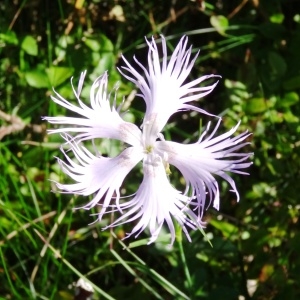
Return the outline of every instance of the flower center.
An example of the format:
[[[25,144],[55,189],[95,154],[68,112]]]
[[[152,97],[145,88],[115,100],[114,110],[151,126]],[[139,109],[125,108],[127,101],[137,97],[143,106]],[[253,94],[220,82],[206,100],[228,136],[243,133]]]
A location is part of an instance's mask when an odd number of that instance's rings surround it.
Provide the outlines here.
[[[144,163],[148,165],[153,165],[151,166],[156,167],[160,164],[162,164],[163,165],[167,175],[169,176],[172,172],[171,172],[169,163],[168,162],[168,153],[166,152],[156,151],[154,145],[146,145],[144,149],[145,156],[144,157]]]
[[[148,154],[152,153],[152,152],[154,148],[152,145],[147,145],[145,148],[145,153]]]

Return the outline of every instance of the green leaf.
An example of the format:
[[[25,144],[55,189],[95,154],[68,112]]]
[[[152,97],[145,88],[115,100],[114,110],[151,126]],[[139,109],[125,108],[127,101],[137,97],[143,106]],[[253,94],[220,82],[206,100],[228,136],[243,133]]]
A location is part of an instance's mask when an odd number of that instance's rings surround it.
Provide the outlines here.
[[[38,47],[36,39],[31,36],[27,35],[23,40],[21,45],[21,49],[23,50],[28,54],[33,56],[37,56],[38,52]]]
[[[105,35],[101,34],[99,38],[101,46],[101,52],[112,52],[114,51],[114,47],[112,43]]]
[[[216,228],[220,230],[225,237],[229,237],[238,232],[238,228],[236,226],[225,221],[220,221],[215,219],[211,219],[213,220],[210,220],[210,224]]]
[[[87,38],[84,41],[85,45],[93,51],[95,52],[99,52],[101,48],[101,46],[98,40]]]
[[[224,35],[226,30],[227,29],[229,25],[229,21],[228,20],[225,16],[221,15],[215,16],[214,14],[212,17],[211,15],[210,21],[211,25],[222,35]]]
[[[273,23],[281,24],[284,20],[285,16],[283,14],[279,13],[275,14],[274,14],[270,17],[270,21]]]
[[[40,70],[35,70],[31,71],[25,72],[25,78],[28,84],[29,85],[36,88],[46,88],[50,87],[49,81],[47,76],[46,73]]]
[[[279,105],[282,107],[289,107],[299,102],[299,97],[297,93],[293,92],[288,92],[290,93],[286,93],[283,98],[280,99]]]
[[[294,90],[300,88],[300,75],[296,75],[298,76],[295,76],[284,81],[283,86],[284,89],[287,90]]]
[[[283,117],[282,113],[278,112],[278,110],[272,109],[274,110],[269,110],[268,115],[269,115],[269,119],[273,121],[271,122],[278,123],[282,123],[283,121]]]
[[[267,106],[264,98],[252,98],[247,101],[245,109],[247,114],[248,113],[253,114],[260,113],[264,112],[267,108]]]
[[[267,53],[267,64],[261,64],[260,68],[260,72],[262,81],[267,88],[271,91],[275,91],[279,89],[280,88],[282,84],[282,80],[287,70],[287,65],[283,57],[278,53],[274,51],[271,51]]]
[[[272,75],[276,77],[281,77],[286,73],[287,67],[285,60],[282,57],[282,56],[275,52],[271,51],[270,53],[269,51],[268,58],[269,64],[271,68],[272,72]]]
[[[67,47],[72,44],[74,43],[74,38],[70,36],[63,35],[58,39],[57,44],[55,47],[55,52],[58,61],[63,61],[65,58],[67,54]]]
[[[74,71],[74,69],[73,68],[63,67],[52,66],[52,67],[46,69],[46,73],[48,76],[49,81],[51,86],[54,87],[55,87],[61,84],[67,79],[68,79],[73,75]]]
[[[16,32],[10,31],[9,31],[4,34],[5,33],[0,33],[0,41],[5,42],[9,44],[17,45],[18,43],[18,39],[15,33]]]
[[[60,37],[57,42],[57,45],[62,48],[65,49],[69,46],[68,45],[74,44],[74,38],[72,36],[66,35],[64,35]]]
[[[94,71],[95,72],[98,74],[102,74],[108,70],[112,70],[111,69],[114,65],[115,61],[115,57],[113,53],[109,52],[111,53],[104,53],[102,54],[97,66],[96,67]]]
[[[286,122],[291,123],[297,123],[299,122],[299,118],[292,113],[291,111],[288,111],[284,113],[283,117]]]
[[[113,44],[112,43],[105,35],[101,34],[100,35],[92,38],[91,37],[87,37],[83,40],[87,47],[88,47],[94,52],[101,52],[99,53],[108,52],[113,52],[114,48]]]

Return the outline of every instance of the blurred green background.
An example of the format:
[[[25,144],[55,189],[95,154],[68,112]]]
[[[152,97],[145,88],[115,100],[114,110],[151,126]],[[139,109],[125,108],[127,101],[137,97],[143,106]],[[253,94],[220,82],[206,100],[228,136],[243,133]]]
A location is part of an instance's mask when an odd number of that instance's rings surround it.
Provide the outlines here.
[[[53,0],[1,0],[0,6],[0,299],[87,299],[74,296],[74,285],[80,277],[89,280],[95,290],[93,299],[265,299],[300,299],[300,228],[299,224],[300,194],[300,126],[299,122],[300,58],[300,0],[288,0],[149,1],[141,0],[116,1]],[[223,117],[222,130],[228,130],[241,119],[240,133],[248,128],[253,134],[251,138],[252,145],[242,151],[254,152],[250,176],[234,176],[241,198],[239,204],[226,184],[220,180],[222,193],[220,212],[209,208],[205,215],[207,241],[200,232],[192,232],[192,244],[178,231],[178,237],[172,250],[168,248],[168,236],[163,234],[157,242],[147,247],[147,234],[121,242],[121,238],[132,228],[132,224],[117,228],[112,232],[100,230],[110,219],[109,215],[99,224],[87,225],[95,220],[88,211],[72,209],[88,201],[83,198],[57,193],[52,180],[68,181],[57,166],[55,156],[60,156],[60,136],[47,136],[47,125],[40,117],[66,114],[65,110],[51,102],[52,87],[69,100],[74,101],[70,84],[70,76],[76,83],[83,69],[88,71],[87,88],[97,76],[108,70],[110,89],[119,80],[118,102],[125,98],[130,119],[140,125],[145,104],[139,97],[132,100],[136,92],[135,87],[121,76],[117,70],[122,64],[121,53],[132,63],[133,55],[146,64],[147,48],[144,37],[158,37],[161,33],[167,38],[170,53],[182,35],[188,35],[194,51],[202,49],[189,79],[212,73],[222,75],[222,79],[213,93],[199,101],[199,106]],[[197,139],[200,130],[211,118],[200,115],[185,113],[173,116],[164,133],[166,139],[188,142]],[[119,151],[120,145],[105,140],[99,146],[110,154]],[[136,175],[125,185],[126,192],[134,192],[142,179]],[[174,180],[180,182],[179,174]]]

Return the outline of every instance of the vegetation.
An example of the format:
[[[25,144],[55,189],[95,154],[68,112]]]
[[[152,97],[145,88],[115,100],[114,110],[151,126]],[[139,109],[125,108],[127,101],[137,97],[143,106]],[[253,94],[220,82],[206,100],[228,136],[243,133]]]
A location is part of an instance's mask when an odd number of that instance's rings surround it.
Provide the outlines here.
[[[145,1],[57,0],[2,0],[0,4],[0,275],[0,299],[73,299],[75,284],[80,277],[86,280],[95,288],[94,299],[269,299],[299,299],[300,243],[299,219],[300,213],[300,125],[299,120],[300,62],[299,57],[300,35],[300,3],[296,0],[210,0]],[[162,235],[156,243],[147,246],[147,233],[137,239],[120,240],[132,225],[117,228],[113,231],[101,231],[102,227],[110,221],[108,216],[100,223],[89,224],[95,219],[86,211],[73,209],[88,201],[84,198],[58,193],[53,180],[67,181],[55,159],[60,153],[61,138],[57,135],[47,135],[47,125],[40,117],[62,115],[67,112],[50,101],[53,88],[68,99],[73,99],[70,76],[76,83],[83,69],[88,71],[89,83],[108,69],[110,88],[119,80],[118,102],[124,98],[129,112],[127,116],[139,124],[144,110],[142,101],[135,94],[135,87],[120,75],[116,67],[122,66],[121,53],[131,62],[135,54],[140,61],[146,62],[147,46],[144,38],[159,37],[160,33],[167,37],[170,52],[183,34],[187,35],[194,50],[202,49],[190,79],[212,73],[222,75],[222,79],[214,92],[200,101],[199,106],[223,117],[222,130],[228,130],[241,120],[240,133],[246,129],[253,133],[248,151],[254,152],[253,165],[249,170],[250,176],[234,176],[241,198],[239,204],[223,182],[220,211],[209,208],[205,215],[207,226],[205,230],[206,238],[200,231],[191,233],[192,243],[188,242],[178,228],[178,236],[173,248],[168,248],[168,235]],[[180,141],[196,140],[200,129],[212,118],[186,113],[173,117],[164,133],[165,137]],[[141,179],[133,177],[125,186],[129,192],[135,191]],[[120,145],[105,142],[98,146],[114,154]]]

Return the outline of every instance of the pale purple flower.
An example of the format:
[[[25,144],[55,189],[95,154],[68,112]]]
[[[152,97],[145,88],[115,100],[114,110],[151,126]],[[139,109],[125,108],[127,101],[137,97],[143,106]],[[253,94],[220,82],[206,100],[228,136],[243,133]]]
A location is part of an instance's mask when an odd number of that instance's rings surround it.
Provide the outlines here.
[[[80,97],[86,72],[82,73],[77,90],[71,85],[80,106],[73,105],[58,94],[52,97],[54,102],[78,114],[80,117],[44,117],[52,124],[65,125],[61,128],[49,130],[53,133],[61,133],[76,159],[71,159],[62,148],[65,160],[57,159],[63,171],[74,180],[74,184],[56,184],[63,192],[87,196],[92,195],[93,199],[82,208],[89,209],[99,206],[98,220],[105,214],[116,210],[120,215],[108,228],[133,221],[133,229],[127,236],[133,235],[136,237],[148,227],[151,235],[149,243],[155,241],[163,225],[167,225],[171,234],[171,244],[175,239],[174,219],[178,222],[189,240],[190,238],[188,229],[202,229],[204,224],[202,220],[203,213],[212,201],[214,208],[219,209],[220,201],[219,187],[215,175],[226,180],[239,201],[239,195],[234,181],[228,173],[248,174],[240,170],[252,165],[248,160],[250,153],[236,152],[247,144],[248,131],[233,137],[239,124],[226,133],[219,135],[215,135],[221,121],[219,118],[214,130],[209,134],[209,125],[196,143],[190,144],[182,144],[165,140],[161,132],[172,114],[184,110],[192,110],[210,115],[205,111],[189,103],[210,93],[217,83],[203,87],[198,85],[209,78],[220,77],[215,75],[203,76],[190,82],[186,82],[198,54],[191,59],[191,48],[187,48],[187,38],[183,36],[168,61],[166,41],[162,36],[162,55],[160,55],[155,40],[149,41],[148,66],[144,66],[136,60],[137,70],[123,57],[126,65],[120,72],[128,79],[137,85],[146,104],[145,116],[140,128],[133,124],[123,120],[120,110],[107,91],[107,72],[96,79],[91,88],[90,95],[90,106],[85,105]],[[100,138],[116,139],[125,143],[125,149],[117,157],[104,157],[98,153],[94,154],[84,145],[86,140],[93,140]],[[142,162],[143,178],[137,191],[130,197],[121,197],[120,190],[126,176],[139,162]],[[178,191],[172,184],[172,175],[169,168],[170,164],[176,167],[185,179],[186,187],[185,191]]]

